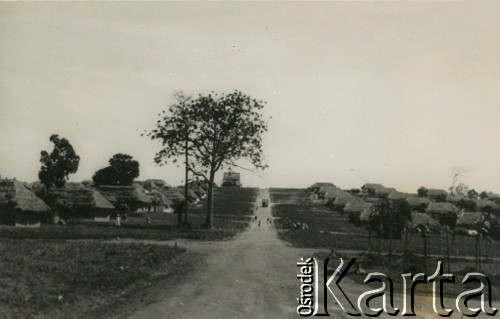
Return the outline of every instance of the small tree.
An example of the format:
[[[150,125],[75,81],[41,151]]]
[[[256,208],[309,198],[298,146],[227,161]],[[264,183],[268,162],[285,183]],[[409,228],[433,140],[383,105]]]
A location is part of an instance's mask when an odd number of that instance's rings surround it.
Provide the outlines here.
[[[392,253],[393,239],[400,239],[405,229],[407,224],[411,219],[411,209],[407,202],[403,199],[391,201],[385,198],[383,198],[375,205],[370,219],[371,227],[378,229],[379,241],[382,237],[389,239],[389,254],[391,257]]]
[[[473,200],[477,200],[479,195],[475,189],[470,189],[472,190],[468,190],[467,195],[468,198]]]
[[[200,95],[195,99],[187,101],[178,107],[165,112],[161,119],[157,123],[155,129],[148,134],[151,138],[162,141],[163,148],[156,154],[155,161],[159,163],[165,163],[169,158],[174,160],[187,153],[192,160],[188,163],[187,167],[192,174],[205,180],[208,185],[208,201],[206,219],[206,228],[212,228],[213,222],[213,187],[215,175],[224,165],[242,167],[234,163],[240,159],[245,159],[256,169],[262,169],[266,167],[262,162],[262,135],[267,129],[267,125],[263,120],[260,111],[264,107],[264,102],[256,100],[238,91],[232,93],[220,95],[212,94],[205,96]]]
[[[428,195],[428,189],[426,187],[422,186],[417,190],[418,197],[427,197]]]
[[[448,221],[447,225],[450,227],[445,228],[447,240],[447,257],[446,255],[447,263],[447,271],[450,272],[451,266],[451,262],[449,254],[449,249],[450,245],[449,240],[450,233],[451,233],[452,239],[451,246],[455,246],[456,234],[456,225],[458,217],[459,211],[455,209],[455,205],[452,205],[452,214],[448,216],[447,221]],[[461,187],[457,187],[457,184],[463,174],[464,175],[472,170],[466,168],[460,167],[454,167],[451,169],[452,183],[449,189],[451,195],[455,195],[468,188],[462,183],[458,185]]]
[[[78,168],[80,159],[67,139],[58,137],[58,135],[54,134],[50,136],[50,140],[54,145],[54,150],[49,154],[46,150],[41,151],[41,156],[40,161],[42,164],[41,168],[38,174],[40,181],[45,185],[46,189],[50,189],[52,186],[63,187],[65,184],[69,174],[76,172]]]
[[[133,180],[139,176],[139,162],[134,160],[133,160],[132,156],[125,154],[119,153],[114,155],[109,160],[109,166],[99,170],[95,172],[94,176],[92,178],[96,186],[103,185],[132,185]]]
[[[476,232],[477,232],[476,236],[475,255],[475,264],[476,270],[481,271],[481,261],[482,257],[481,246],[481,239],[484,239],[486,247],[486,261],[489,258],[488,253],[489,253],[488,248],[488,243],[491,239],[490,235],[489,237],[490,225],[492,224],[483,217],[475,223]]]
[[[472,170],[467,168],[461,167],[454,167],[451,169],[452,183],[452,184],[449,189],[450,190],[450,194],[454,195],[455,194],[460,194],[463,192],[467,192],[468,190],[465,184],[461,183],[458,186],[457,184],[460,179],[463,175],[468,173]]]
[[[381,237],[380,233],[381,221],[379,217],[379,212],[375,207],[371,207],[370,210],[367,228],[368,232],[368,244],[369,254],[371,257],[372,249],[372,233],[374,232],[378,234],[378,246],[377,253],[378,257],[380,257],[381,249]]]

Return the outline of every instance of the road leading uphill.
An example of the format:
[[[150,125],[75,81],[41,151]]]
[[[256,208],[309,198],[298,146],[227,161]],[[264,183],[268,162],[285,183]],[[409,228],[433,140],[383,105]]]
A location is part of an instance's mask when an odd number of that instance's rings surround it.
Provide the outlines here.
[[[190,276],[178,283],[171,283],[155,296],[156,301],[131,314],[128,318],[288,318],[297,316],[295,309],[299,290],[298,282],[295,278],[297,271],[296,263],[300,255],[300,251],[287,246],[284,242],[277,238],[275,229],[267,220],[271,215],[271,207],[258,207],[255,213],[257,218],[252,221],[248,230],[238,236],[233,240],[208,244],[185,243],[190,251],[207,253],[205,260]],[[261,190],[256,199],[257,204],[261,203],[263,198],[269,198],[268,190]]]
[[[217,242],[205,242],[179,241],[180,246],[186,247],[190,254],[202,256],[189,274],[177,282],[166,281],[157,283],[154,288],[148,291],[143,301],[132,300],[120,313],[116,318],[124,317],[141,319],[149,318],[300,318],[296,311],[300,283],[296,276],[298,272],[297,262],[302,257],[310,257],[315,250],[293,248],[278,238],[273,223],[268,223],[267,218],[272,219],[270,207],[260,207],[261,200],[270,198],[268,190],[261,190],[256,200],[256,217],[247,230],[232,240]],[[367,288],[346,279],[342,281],[342,287],[348,296],[359,296]],[[429,309],[424,309],[421,304],[432,305],[431,301],[417,297],[417,318],[440,318]],[[351,318],[335,305],[330,296],[329,312],[335,318]],[[396,298],[396,305],[402,300],[399,294]]]

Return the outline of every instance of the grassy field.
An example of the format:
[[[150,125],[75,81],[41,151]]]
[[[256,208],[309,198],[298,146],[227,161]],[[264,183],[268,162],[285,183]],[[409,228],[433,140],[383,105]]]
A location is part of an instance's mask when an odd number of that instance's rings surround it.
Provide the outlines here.
[[[293,204],[295,205],[300,204],[305,205],[309,203],[308,198],[308,194],[305,189],[285,188],[270,188],[270,195],[272,203],[279,204]]]
[[[347,216],[318,205],[307,203],[307,192],[302,190],[271,189],[271,198],[277,199],[272,208],[273,216],[280,218],[275,221],[276,226],[280,231],[279,236],[296,247],[332,249],[350,251],[352,256],[364,254],[371,250],[372,254],[377,255],[379,242],[381,254],[385,255],[389,252],[390,240],[386,239],[379,239],[374,235],[371,239],[366,229],[352,225],[348,220]],[[470,259],[475,255],[475,237],[457,235],[454,243],[450,244],[450,255],[454,269],[459,270],[474,266],[474,261]],[[409,235],[408,239],[396,240],[391,241],[394,254],[410,253],[417,255],[423,255],[423,239],[418,235]],[[483,267],[495,274],[500,267],[500,261],[486,260],[486,254],[490,257],[500,257],[500,243],[495,242],[486,245],[486,241],[482,241]],[[446,236],[433,233],[428,239],[428,254],[443,261],[446,253]],[[307,223],[309,229],[301,230],[294,229],[293,224],[300,223]],[[469,259],[463,259],[464,255]]]
[[[185,266],[176,262],[176,258],[183,250],[167,246],[146,246],[138,244],[110,244],[94,242],[71,242],[44,240],[17,240],[7,239],[0,242],[0,309],[0,318],[76,318],[89,317],[102,306],[111,303],[132,287],[143,285],[160,275],[174,274]]]
[[[251,219],[251,217],[254,213],[255,205],[255,199],[259,191],[257,188],[216,188],[214,195],[214,227],[218,229],[233,229],[240,230],[246,228]],[[200,226],[205,222],[206,210],[206,198],[202,203],[189,209],[190,221],[196,226]]]
[[[258,189],[252,188],[220,188],[215,191],[214,218],[214,230],[203,229],[206,211],[206,200],[195,206],[189,206],[189,220],[192,225],[192,230],[176,230],[177,216],[173,214],[157,213],[131,213],[122,223],[122,227],[118,228],[114,226],[113,222],[103,223],[90,222],[64,226],[44,225],[40,228],[19,228],[4,226],[0,226],[0,238],[23,238],[58,239],[107,239],[119,237],[124,238],[167,240],[177,238],[183,238],[205,240],[217,240],[229,238],[247,227],[254,209],[255,199]],[[147,215],[151,216],[151,224],[147,224]]]

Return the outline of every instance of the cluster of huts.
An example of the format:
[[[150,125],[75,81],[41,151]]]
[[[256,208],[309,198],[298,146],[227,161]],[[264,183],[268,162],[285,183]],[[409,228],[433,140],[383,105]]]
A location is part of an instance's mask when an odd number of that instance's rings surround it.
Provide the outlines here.
[[[185,201],[184,187],[172,187],[162,180],[152,179],[140,182],[135,182],[129,186],[101,186],[95,187],[91,181],[87,181],[80,183],[66,183],[65,187],[47,190],[38,181],[31,184],[9,179],[0,179],[0,224],[8,225],[38,227],[42,222],[53,223],[62,223],[79,220],[91,220],[101,222],[107,222],[119,215],[131,212],[156,212],[173,213],[177,204]],[[197,203],[206,196],[207,190],[203,183],[192,183],[189,188],[187,201],[191,203]]]
[[[409,227],[415,229],[422,227],[432,230],[437,230],[444,226],[452,226],[467,230],[474,229],[480,221],[489,220],[494,217],[496,213],[500,212],[500,195],[484,192],[480,194],[471,191],[467,195],[457,194],[450,194],[444,190],[422,188],[416,193],[408,193],[400,192],[393,188],[374,183],[366,183],[359,189],[344,190],[331,183],[315,183],[308,188],[309,200],[324,205],[334,210],[347,214],[352,222],[359,225],[366,224],[370,221],[370,215],[373,210],[374,205],[384,199],[391,201],[398,200],[404,200],[411,210],[411,221]]]

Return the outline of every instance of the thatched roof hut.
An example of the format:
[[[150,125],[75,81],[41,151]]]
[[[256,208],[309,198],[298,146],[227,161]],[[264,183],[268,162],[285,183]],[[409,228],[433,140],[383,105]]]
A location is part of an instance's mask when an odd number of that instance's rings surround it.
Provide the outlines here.
[[[116,207],[130,211],[145,210],[149,210],[153,203],[152,199],[145,193],[144,189],[139,185],[135,184],[131,186],[116,186],[102,185],[96,189],[110,202]]]
[[[320,187],[320,191],[322,188],[326,190],[324,194],[323,193],[324,204],[336,210],[341,211],[345,211],[346,204],[353,203],[358,203],[362,205],[367,203],[360,198],[355,196],[350,193],[339,188],[335,186],[328,185]]]
[[[453,228],[456,226],[457,216],[460,211],[461,210],[451,203],[441,202],[432,202],[427,206],[426,212],[433,218],[439,221],[440,225],[445,225],[451,228]]]
[[[428,189],[427,193],[427,197],[434,200],[442,202],[446,201],[448,194],[448,192],[442,189]]]
[[[100,193],[96,190],[93,190],[93,198],[95,205],[96,208],[110,209],[114,209],[115,208],[112,203],[111,203]]]
[[[322,199],[325,200],[325,204],[331,200],[333,200],[336,198],[337,194],[341,189],[333,185],[323,185],[319,187],[314,189],[316,194],[317,194],[318,199]]]
[[[405,199],[410,195],[405,193],[399,192],[393,189],[387,196],[387,199],[396,201],[397,200]]]
[[[161,179],[147,179],[147,180],[139,182],[136,183],[140,184],[145,190],[154,190],[158,189],[169,188],[170,186],[167,182]]]
[[[421,212],[424,212],[431,201],[428,198],[424,197],[420,197],[415,194],[416,195],[411,195],[407,196],[405,200],[411,208],[417,210]]]
[[[366,202],[359,198],[354,196],[349,193],[343,191],[338,193],[335,199],[332,204],[332,206],[336,209],[344,211],[346,205],[350,203],[358,203],[362,204]]]
[[[167,197],[165,193],[166,190],[162,189],[160,190],[156,190],[149,193],[149,195],[153,202],[154,210],[155,211],[157,212],[172,213],[174,212],[174,202]]]
[[[324,185],[326,186],[322,186],[317,189],[316,193],[322,196],[323,199],[328,200],[334,200],[338,195],[338,194],[342,192],[342,189],[332,185]]]
[[[60,188],[54,188],[50,190],[52,194],[58,202],[63,203],[73,208],[77,209],[84,208],[82,209],[97,207],[97,208],[112,209],[115,207],[100,194],[98,192],[79,183],[67,183],[64,187]]]
[[[328,187],[334,187],[336,186],[332,183],[326,182],[317,182],[307,188],[309,190],[312,192],[318,193],[317,192],[320,188],[325,186]]]
[[[202,199],[206,197],[207,195],[207,191],[203,188],[199,186],[195,185],[196,186],[190,186],[190,187],[194,193],[198,196],[198,198]]]
[[[177,188],[169,188],[171,189],[164,190],[162,193],[169,199],[175,203],[176,202],[181,202],[185,201],[185,199],[183,193]]]
[[[365,183],[361,188],[362,191],[366,193],[368,193],[372,195],[375,195],[376,192],[382,190],[386,188],[381,184],[373,183]]]
[[[468,228],[471,229],[476,228],[476,224],[480,221],[483,220],[484,216],[482,213],[478,212],[463,212],[458,215],[457,224],[457,226],[464,228]]]
[[[369,203],[359,201],[357,202],[350,202],[345,205],[343,210],[345,214],[346,213],[360,213],[364,210],[366,210],[370,211],[370,210],[373,205]]]
[[[189,183],[189,188],[192,189],[195,194],[201,199],[205,198],[207,196],[208,188],[208,183],[203,181],[197,180],[196,180]]]
[[[385,197],[389,195],[391,192],[396,191],[394,188],[389,188],[385,187],[381,184],[373,183],[365,183],[361,188],[362,191],[365,196]]]
[[[431,229],[439,227],[439,223],[438,221],[434,219],[426,213],[414,212],[412,212],[411,215],[410,227],[414,229],[420,226],[425,226]]]
[[[368,223],[370,220],[370,215],[372,211],[372,204],[364,202],[348,202],[344,207],[343,212],[349,214],[349,220],[353,223],[357,225]]]
[[[59,217],[72,219],[85,218],[100,220],[109,220],[109,216],[115,209],[114,205],[111,203],[101,194],[97,190],[87,187],[80,183],[67,183],[63,188],[55,188],[50,191],[53,198],[55,206],[62,205],[65,209],[58,212],[59,213]]]
[[[457,214],[460,210],[455,205],[451,203],[435,202],[431,202],[428,206],[426,211],[430,214],[443,214],[452,213]]]
[[[49,207],[33,193],[27,184],[13,180],[0,180],[0,223],[5,224],[19,226],[39,227],[40,225],[41,215],[49,211]]]
[[[190,203],[194,203],[199,202],[199,198],[195,192],[190,188],[188,188],[188,200]],[[179,190],[184,197],[184,186],[180,186],[176,189]]]

